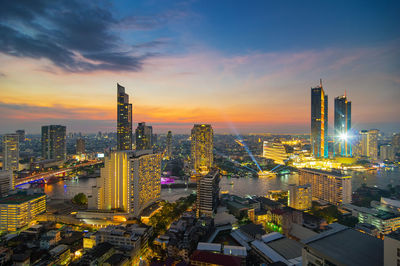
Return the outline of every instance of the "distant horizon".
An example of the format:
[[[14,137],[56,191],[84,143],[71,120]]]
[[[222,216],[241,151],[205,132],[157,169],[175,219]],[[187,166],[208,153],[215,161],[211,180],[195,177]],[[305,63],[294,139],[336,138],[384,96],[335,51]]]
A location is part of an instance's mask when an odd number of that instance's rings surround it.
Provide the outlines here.
[[[345,93],[352,104],[352,127],[358,129],[378,128],[384,132],[400,132],[400,38],[399,1],[303,1],[299,2],[271,1],[255,1],[251,4],[235,3],[225,0],[215,2],[201,1],[165,1],[156,3],[147,1],[99,1],[94,4],[83,1],[3,1],[0,5],[1,14],[0,31],[3,41],[0,47],[0,134],[20,128],[37,133],[42,124],[64,124],[72,131],[90,132],[115,130],[117,83],[123,85],[133,105],[133,121],[146,121],[159,132],[173,131],[188,132],[194,122],[210,123],[219,132],[310,132],[310,88],[319,85],[321,79],[328,101],[329,125],[333,126],[334,98]]]

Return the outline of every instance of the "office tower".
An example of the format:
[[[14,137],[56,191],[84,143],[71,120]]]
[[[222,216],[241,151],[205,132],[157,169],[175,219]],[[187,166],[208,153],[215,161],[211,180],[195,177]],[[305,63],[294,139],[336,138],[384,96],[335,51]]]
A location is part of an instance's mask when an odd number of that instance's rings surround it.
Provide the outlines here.
[[[350,138],[351,124],[351,101],[348,101],[346,95],[340,96],[335,98],[334,120],[335,140],[335,155],[338,156],[347,157],[352,156],[352,150],[351,143],[349,139]]]
[[[263,144],[263,157],[269,159],[273,160],[275,164],[285,164],[285,161],[289,158],[286,152],[285,148],[281,142],[276,142],[264,141]]]
[[[19,138],[17,134],[7,134],[3,136],[3,170],[19,171]]]
[[[322,80],[320,86],[315,88],[311,88],[311,143],[312,153],[315,158],[327,158],[328,156],[328,100],[328,96],[326,95],[322,86]]]
[[[378,160],[378,140],[379,130],[377,129],[372,129],[368,131],[368,156],[371,160],[376,161]]]
[[[384,161],[385,160],[394,161],[395,157],[395,155],[394,150],[392,145],[388,144],[386,145],[384,145],[380,146],[380,160]]]
[[[299,210],[306,210],[311,208],[312,206],[312,189],[310,184],[297,186],[296,184],[291,184],[289,185],[288,194],[288,206]]]
[[[360,136],[360,146],[361,156],[367,157],[369,156],[368,141],[368,131],[366,130],[362,130],[359,132]]]
[[[351,176],[342,175],[341,173],[330,172],[314,169],[302,168],[304,169],[299,169],[299,185],[311,185],[312,195],[314,198],[334,204],[339,205],[344,204],[351,203],[352,199],[352,191]]]
[[[33,193],[21,191],[14,194],[10,194],[7,196],[0,199],[0,210],[1,214],[0,219],[0,231],[16,231],[21,228],[28,225],[36,216],[46,211],[46,194],[42,193]]]
[[[213,164],[213,130],[211,125],[201,124],[195,124],[191,132],[191,155],[192,171],[196,174],[206,175],[210,170]]]
[[[25,141],[25,130],[17,130],[16,133],[19,137],[19,141],[20,143]]]
[[[220,177],[219,170],[213,170],[206,175],[202,177],[198,180],[197,185],[197,201],[196,205],[197,217],[206,216],[212,217],[216,210],[218,205],[219,197],[219,185]]]
[[[138,125],[135,131],[136,146],[136,150],[147,150],[152,149],[153,144],[152,141],[152,126],[146,126],[145,122],[140,122],[142,123],[138,123]]]
[[[86,153],[85,144],[85,140],[81,138],[78,138],[76,141],[76,154],[84,154]]]
[[[158,139],[158,135],[157,134],[153,134],[152,137],[152,146],[153,146],[157,145]]]
[[[395,154],[400,152],[400,133],[395,133],[394,135],[393,133],[392,140],[392,144],[394,151]]]
[[[3,197],[7,195],[9,191],[13,190],[14,189],[14,185],[13,172],[10,170],[3,170],[5,171],[0,171],[0,197]]]
[[[42,126],[42,134],[41,138],[42,152],[42,157],[45,159],[50,159],[58,161],[66,161],[66,127],[59,125],[50,125],[48,126]]]
[[[117,91],[118,89],[117,96],[117,150],[132,150],[132,104],[129,103],[129,95],[125,93],[125,88],[117,83]]]
[[[172,132],[170,131],[168,131],[166,138],[166,152],[165,156],[167,159],[171,159],[172,157]]]
[[[97,182],[97,189],[95,202],[97,209],[104,210],[118,210],[127,213],[133,217],[137,217],[141,211],[159,198],[161,190],[161,154],[153,154],[151,150],[137,151],[119,151],[111,153],[109,157],[106,156],[104,168],[101,169],[101,175]]]

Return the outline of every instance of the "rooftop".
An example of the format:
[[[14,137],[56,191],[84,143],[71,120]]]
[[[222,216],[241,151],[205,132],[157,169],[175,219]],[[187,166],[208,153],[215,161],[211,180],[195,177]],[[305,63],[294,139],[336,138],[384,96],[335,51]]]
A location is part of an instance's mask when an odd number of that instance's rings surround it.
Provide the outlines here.
[[[400,241],[400,230],[396,230],[398,231],[395,231],[391,233],[388,235],[386,236],[394,239],[395,239],[399,241]]]
[[[278,253],[288,260],[295,258],[301,257],[302,255],[302,251],[303,245],[300,243],[294,240],[286,238],[280,238],[282,239],[275,240],[268,243],[266,244]]]
[[[337,177],[339,178],[343,178],[352,177],[348,175],[343,175],[343,174],[339,172],[327,171],[317,169],[305,168],[300,168],[299,171],[300,171],[304,170],[308,172],[312,172],[322,174]]]
[[[47,195],[44,193],[36,193],[30,194],[26,192],[20,191],[15,194],[12,194],[2,198],[0,198],[0,204],[22,204],[22,203]]]
[[[352,229],[349,228],[339,231],[332,230],[332,234],[323,234],[319,237],[315,237],[310,241],[306,241],[306,246],[314,253],[318,255],[320,254],[331,262],[337,265],[383,265],[383,241],[379,239],[366,234],[361,233]]]
[[[194,251],[190,258],[191,261],[195,261],[202,262],[211,263],[214,265],[219,265],[236,266],[234,265],[240,266],[241,264],[241,259],[238,257],[228,255],[218,254],[210,252],[205,251],[201,251],[195,250],[197,251]]]

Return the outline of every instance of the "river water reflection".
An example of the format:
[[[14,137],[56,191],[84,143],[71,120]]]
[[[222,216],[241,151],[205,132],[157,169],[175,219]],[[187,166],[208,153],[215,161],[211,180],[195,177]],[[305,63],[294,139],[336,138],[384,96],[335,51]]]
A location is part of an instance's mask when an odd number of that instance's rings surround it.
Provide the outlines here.
[[[275,178],[229,178],[223,177],[220,182],[221,191],[224,191],[241,196],[252,195],[256,195],[265,196],[268,190],[283,190],[287,189],[288,184],[297,183],[298,179],[297,173],[293,173],[287,175],[279,176]],[[44,187],[45,193],[53,199],[70,199],[76,194],[82,192],[88,195],[92,195],[91,187],[97,184],[95,178],[90,179],[70,180],[62,181],[52,184],[46,184]],[[360,187],[362,183],[366,183],[369,187],[375,185],[381,188],[387,188],[387,184],[400,185],[400,173],[398,169],[388,171],[382,170],[371,172],[358,173],[354,172],[348,173],[353,176],[352,181],[353,191]],[[192,188],[184,189],[170,189],[166,188],[161,190],[161,198],[170,201],[174,201],[183,196],[190,194],[193,190]]]

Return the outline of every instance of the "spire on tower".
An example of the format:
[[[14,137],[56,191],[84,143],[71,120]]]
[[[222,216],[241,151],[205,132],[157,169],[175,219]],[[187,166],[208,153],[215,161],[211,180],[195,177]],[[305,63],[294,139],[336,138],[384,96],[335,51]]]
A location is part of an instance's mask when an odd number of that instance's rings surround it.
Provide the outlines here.
[[[322,89],[322,79],[320,77],[320,86]]]

